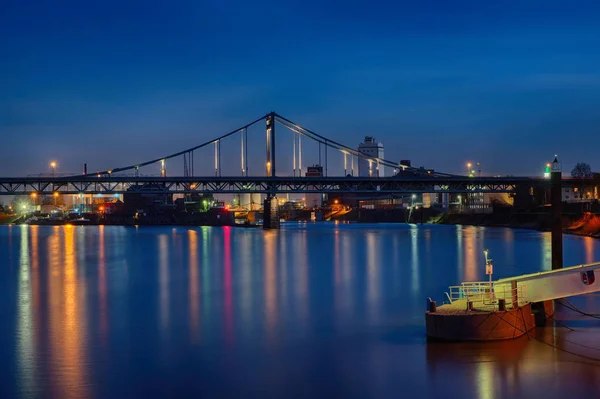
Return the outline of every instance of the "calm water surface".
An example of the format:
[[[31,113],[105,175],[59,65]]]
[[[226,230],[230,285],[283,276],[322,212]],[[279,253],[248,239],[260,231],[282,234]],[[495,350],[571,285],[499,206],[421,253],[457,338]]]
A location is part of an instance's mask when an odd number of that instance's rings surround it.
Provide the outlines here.
[[[600,391],[600,368],[596,362],[567,352],[600,359],[600,322],[561,308],[556,316],[575,331],[558,326],[535,330],[536,338],[491,344],[427,344],[424,334],[425,298],[431,296],[440,303],[447,286],[466,280],[485,280],[483,250],[489,247],[498,277],[550,269],[550,234],[531,231],[454,226],[288,224],[280,231],[226,228],[140,227],[0,226],[0,371],[0,397],[105,398],[158,397],[384,397],[445,398],[596,397]],[[600,240],[568,236],[564,240],[566,265],[600,260]],[[600,297],[592,295],[573,300],[581,308],[600,314]]]

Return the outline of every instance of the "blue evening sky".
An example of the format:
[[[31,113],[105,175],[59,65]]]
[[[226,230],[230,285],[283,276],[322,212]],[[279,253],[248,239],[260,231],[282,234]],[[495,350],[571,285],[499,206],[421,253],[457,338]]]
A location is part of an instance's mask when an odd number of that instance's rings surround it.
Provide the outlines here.
[[[480,0],[400,1],[125,1],[6,1],[0,8],[0,176],[48,173],[50,159],[58,159],[60,172],[79,172],[86,161],[90,171],[127,165],[181,150],[225,133],[272,110],[322,134],[355,147],[365,135],[373,135],[385,144],[385,159],[411,159],[413,164],[451,173],[464,172],[465,161],[480,162],[484,174],[540,175],[544,164],[557,152],[566,171],[579,161],[589,162],[594,170],[600,170],[600,7],[599,1]],[[278,160],[280,173],[291,173],[291,136],[280,128]],[[239,141],[224,144],[224,174],[239,173]],[[254,139],[251,171],[262,172],[263,126],[249,132]],[[199,153],[196,174],[211,175],[211,150]],[[316,163],[315,148],[307,147],[304,163]],[[330,154],[331,174],[341,167],[341,160]],[[170,168],[170,174],[183,174],[179,161]]]

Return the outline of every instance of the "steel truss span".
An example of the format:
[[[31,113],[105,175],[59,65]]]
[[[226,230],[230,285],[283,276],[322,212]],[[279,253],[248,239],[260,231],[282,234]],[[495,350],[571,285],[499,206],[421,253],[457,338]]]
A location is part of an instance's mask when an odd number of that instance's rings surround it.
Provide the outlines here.
[[[104,176],[98,177],[83,176],[64,178],[0,178],[0,195],[58,194],[122,194],[131,193],[182,194],[197,193],[202,194],[225,193],[263,193],[267,194],[320,193],[379,193],[383,194],[406,193],[500,193],[514,192],[518,186],[529,187],[549,186],[549,181],[543,179],[523,178],[505,178],[413,177],[368,178],[350,177],[190,177],[132,177]]]

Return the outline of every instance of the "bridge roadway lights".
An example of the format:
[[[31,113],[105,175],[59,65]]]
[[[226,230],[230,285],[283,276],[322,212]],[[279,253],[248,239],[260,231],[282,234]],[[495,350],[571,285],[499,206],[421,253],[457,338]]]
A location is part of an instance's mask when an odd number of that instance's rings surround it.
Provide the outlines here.
[[[280,222],[279,207],[277,199],[275,196],[269,196],[264,200],[263,209],[263,229],[280,229]]]

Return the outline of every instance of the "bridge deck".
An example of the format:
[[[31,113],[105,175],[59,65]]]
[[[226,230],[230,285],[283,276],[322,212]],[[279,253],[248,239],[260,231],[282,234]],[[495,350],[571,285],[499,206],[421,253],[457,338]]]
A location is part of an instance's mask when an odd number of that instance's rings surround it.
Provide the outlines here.
[[[574,266],[556,270],[535,273],[501,279],[494,282],[494,290],[498,297],[502,298],[502,292],[510,292],[514,283],[521,288],[528,302],[538,302],[591,293],[600,291],[600,282],[596,282],[596,277],[600,272],[600,262]]]
[[[549,185],[547,180],[539,179],[512,177],[403,177],[369,178],[359,177],[184,177],[133,177],[109,175],[81,175],[83,176],[55,177],[0,178],[0,195],[26,195],[34,192],[42,194],[57,192],[64,194],[121,194],[134,192],[155,193],[261,193],[269,194],[287,193],[382,193],[380,194],[441,192],[448,193],[485,193],[514,192],[518,185],[530,186]]]

